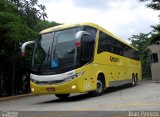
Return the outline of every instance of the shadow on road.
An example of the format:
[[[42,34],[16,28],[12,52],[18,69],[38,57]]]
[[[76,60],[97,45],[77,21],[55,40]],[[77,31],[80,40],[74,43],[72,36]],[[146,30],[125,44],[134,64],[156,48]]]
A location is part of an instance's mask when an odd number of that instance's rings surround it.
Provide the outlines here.
[[[125,84],[127,85],[123,85],[116,87],[110,87],[106,89],[105,94],[106,94],[118,91],[130,88],[132,88],[130,84]]]
[[[64,100],[60,99],[56,98],[58,99],[52,100],[51,100],[39,103],[37,104],[44,104],[51,103],[55,103],[60,102],[58,103],[63,102],[71,102],[83,100],[87,99],[92,98],[88,93],[84,94],[80,94],[68,97],[68,98]]]
[[[39,103],[37,104],[42,104],[55,103],[60,102],[58,103],[63,102],[71,102],[85,100],[91,98],[97,98],[94,96],[89,95],[89,93],[85,93],[87,94],[80,94],[71,96],[68,98],[64,100],[60,99],[51,100]],[[115,92],[126,89],[131,88],[131,86],[127,84],[128,85],[117,86],[119,87],[113,87],[107,88],[104,94],[104,95],[107,94]]]

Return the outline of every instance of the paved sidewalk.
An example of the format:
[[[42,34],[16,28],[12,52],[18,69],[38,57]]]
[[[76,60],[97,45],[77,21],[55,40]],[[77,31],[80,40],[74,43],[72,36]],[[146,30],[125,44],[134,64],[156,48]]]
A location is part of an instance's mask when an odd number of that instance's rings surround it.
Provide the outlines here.
[[[154,83],[160,83],[160,81],[148,80],[143,80],[139,82],[143,82]]]
[[[8,100],[20,98],[30,96],[36,96],[31,94],[31,93],[27,94],[24,94],[12,96],[0,97],[0,101]]]

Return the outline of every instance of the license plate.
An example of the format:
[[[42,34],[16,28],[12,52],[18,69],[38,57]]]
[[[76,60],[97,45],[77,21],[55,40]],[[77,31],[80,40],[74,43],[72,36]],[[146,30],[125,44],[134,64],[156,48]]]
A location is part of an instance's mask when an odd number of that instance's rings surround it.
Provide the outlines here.
[[[46,88],[47,91],[55,91],[55,88]]]

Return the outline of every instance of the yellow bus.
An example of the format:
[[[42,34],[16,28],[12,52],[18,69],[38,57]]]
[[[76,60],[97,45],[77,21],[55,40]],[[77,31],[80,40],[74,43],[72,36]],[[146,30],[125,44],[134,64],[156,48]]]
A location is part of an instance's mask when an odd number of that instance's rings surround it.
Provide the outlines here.
[[[125,42],[108,31],[96,24],[90,23],[79,23],[77,24],[65,25],[61,25],[46,29],[40,32],[40,38],[34,41],[25,42],[21,48],[22,55],[26,54],[25,53],[25,46],[34,43],[34,48],[32,62],[31,72],[30,76],[31,92],[34,94],[54,94],[58,97],[62,99],[66,98],[72,93],[81,93],[88,92],[95,95],[99,96],[103,94],[106,88],[110,87],[117,86],[129,83],[134,87],[138,81],[142,79],[141,74],[141,62],[139,58],[139,54],[138,50]]]

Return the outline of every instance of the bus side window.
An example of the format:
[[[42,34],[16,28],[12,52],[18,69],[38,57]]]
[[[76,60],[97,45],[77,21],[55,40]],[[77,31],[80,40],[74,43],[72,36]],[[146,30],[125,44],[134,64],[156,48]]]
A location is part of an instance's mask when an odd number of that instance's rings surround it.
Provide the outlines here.
[[[114,53],[115,54],[129,58],[137,60],[141,59],[139,57],[139,52],[129,46],[124,44],[120,41],[111,36],[104,33],[100,31],[99,38],[98,50],[97,53],[106,52]]]
[[[101,32],[100,31],[99,38],[99,43],[98,41],[99,45],[98,43],[98,49],[97,53],[101,53],[102,52],[107,51],[107,49],[109,49],[107,42],[107,39],[105,33]]]

